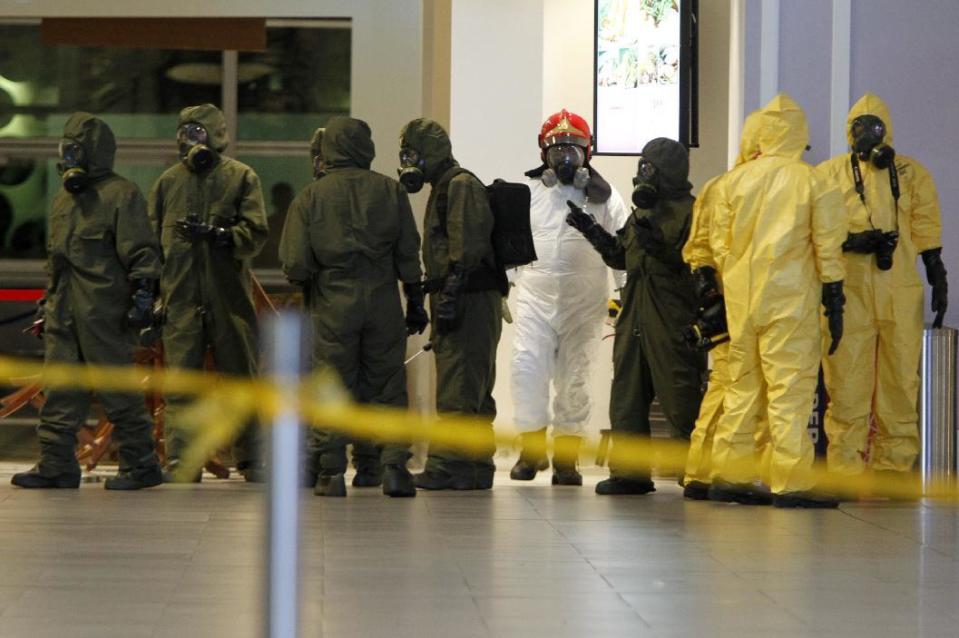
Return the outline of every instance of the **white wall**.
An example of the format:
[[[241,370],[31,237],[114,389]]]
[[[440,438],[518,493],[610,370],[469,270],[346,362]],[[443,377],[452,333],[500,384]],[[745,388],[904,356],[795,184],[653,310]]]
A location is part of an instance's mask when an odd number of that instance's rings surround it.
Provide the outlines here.
[[[523,172],[540,164],[536,136],[545,117],[565,107],[592,120],[593,46],[593,2],[588,0],[489,0],[453,0],[452,38],[451,131],[454,153],[461,163],[487,181],[497,176],[520,181]],[[728,37],[728,5],[718,2],[701,2],[701,148],[691,151],[691,178],[695,186],[724,170],[726,161]],[[593,410],[589,426],[591,433],[608,426],[609,389],[612,370],[612,339],[606,339],[596,362],[591,390]],[[504,328],[497,359],[497,382],[494,394],[499,414],[496,424],[507,427],[512,421],[513,408],[509,382],[513,330],[507,324]],[[596,157],[593,164],[628,201],[636,157]]]

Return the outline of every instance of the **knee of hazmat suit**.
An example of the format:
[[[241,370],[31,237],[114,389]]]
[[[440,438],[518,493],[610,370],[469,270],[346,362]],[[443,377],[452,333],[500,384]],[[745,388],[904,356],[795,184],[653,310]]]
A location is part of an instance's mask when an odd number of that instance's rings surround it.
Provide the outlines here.
[[[761,396],[765,395],[773,452],[770,467],[770,486],[776,493],[811,489],[812,444],[806,432],[821,354],[819,311],[822,284],[842,281],[845,273],[841,247],[846,231],[841,198],[833,182],[800,159],[808,142],[808,131],[803,110],[786,94],[778,94],[762,110],[759,138],[760,158],[741,165],[716,184],[718,189],[709,242],[724,286],[730,341],[728,365],[730,385],[724,400],[724,412],[714,442],[714,475],[735,482],[745,482],[755,477],[755,433],[760,416]]]
[[[824,377],[830,401],[825,420],[829,446],[829,470],[850,474],[860,473],[865,469],[866,441],[875,398],[875,416],[879,426],[870,457],[870,464],[878,469],[905,471],[911,468],[918,452],[917,402],[919,379],[918,371],[923,327],[923,289],[916,256],[941,248],[941,216],[935,184],[928,170],[912,157],[893,152],[893,123],[887,106],[880,97],[867,92],[850,108],[846,121],[850,151],[827,160],[820,167],[838,184],[844,199],[850,242],[869,233],[881,233],[888,238],[897,233],[886,269],[881,269],[878,251],[850,249],[845,252],[847,274],[844,289],[847,299],[843,343],[834,356],[824,360]],[[862,370],[862,374],[848,375],[850,369]]]
[[[540,131],[539,144],[544,165],[527,173],[531,196],[530,223],[537,256],[536,261],[517,270],[514,279],[515,312],[511,380],[516,425],[522,431],[532,431],[549,425],[549,387],[552,380],[556,393],[568,395],[556,399],[552,423],[562,434],[580,434],[589,416],[589,370],[596,356],[607,303],[609,269],[584,235],[565,222],[570,200],[591,215],[607,233],[613,234],[625,224],[629,210],[619,193],[610,188],[606,199],[596,200],[588,195],[589,153],[592,142],[589,127],[583,118],[563,110],[547,119]],[[617,288],[622,286],[622,271],[615,271]],[[578,184],[576,177],[578,171],[582,178]]]
[[[726,361],[729,343],[722,343],[711,349],[712,361],[707,388],[691,439],[686,469],[685,482],[708,483],[713,436],[722,414],[722,402],[728,382]],[[683,258],[694,272],[700,268],[716,268],[709,242],[709,232],[718,189],[713,186],[729,173],[724,173],[708,181],[701,190],[694,204],[689,238],[683,248]],[[749,114],[743,123],[739,150],[734,167],[739,166],[759,156],[759,131],[761,115],[758,110]]]

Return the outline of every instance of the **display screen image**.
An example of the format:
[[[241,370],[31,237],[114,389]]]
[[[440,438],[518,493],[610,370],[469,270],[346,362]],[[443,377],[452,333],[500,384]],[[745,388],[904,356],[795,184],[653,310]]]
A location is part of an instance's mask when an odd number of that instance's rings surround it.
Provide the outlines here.
[[[681,123],[687,116],[684,97],[683,5],[687,0],[596,0],[595,111],[596,152],[600,154],[638,154],[646,142],[656,137],[666,137],[688,142],[688,131],[683,131]]]

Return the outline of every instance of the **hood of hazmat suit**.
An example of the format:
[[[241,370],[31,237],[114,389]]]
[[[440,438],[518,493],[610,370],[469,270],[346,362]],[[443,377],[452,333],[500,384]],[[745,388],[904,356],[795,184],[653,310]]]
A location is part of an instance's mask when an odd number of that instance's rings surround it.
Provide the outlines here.
[[[439,123],[426,118],[419,118],[408,123],[402,130],[400,136],[401,147],[408,147],[417,151],[424,163],[423,171],[425,180],[435,185],[449,168],[458,165],[453,157],[450,139],[447,133]]]
[[[690,236],[683,249],[683,258],[693,271],[703,267],[716,268],[709,245],[709,232],[712,216],[711,207],[713,203],[713,186],[728,173],[723,173],[707,181],[700,191],[694,204]],[[734,167],[735,168],[756,157],[759,152],[759,139],[760,111],[754,111],[748,115],[743,124],[739,150]]]
[[[850,151],[825,161],[820,167],[840,188],[844,202],[849,234],[871,230],[898,231],[898,241],[892,255],[892,268],[879,271],[875,254],[844,252],[847,272],[844,289],[847,300],[843,341],[838,351],[824,363],[824,374],[831,401],[825,423],[830,442],[828,457],[830,471],[856,475],[865,469],[862,454],[865,450],[875,394],[875,414],[881,434],[873,442],[870,464],[874,469],[909,471],[918,452],[916,397],[918,393],[918,373],[923,325],[923,286],[916,264],[920,252],[941,247],[941,216],[935,182],[927,169],[914,158],[896,153],[894,164],[900,191],[898,203],[893,195],[889,170],[878,168],[868,161],[858,161],[864,187],[862,199],[857,192]],[[851,123],[863,114],[880,117],[886,128],[884,143],[893,145],[893,122],[887,106],[880,97],[867,92],[851,107],[846,121],[848,141],[852,146]],[[856,375],[846,374],[854,368]]]
[[[840,194],[832,181],[800,159],[809,141],[805,113],[789,96],[779,93],[761,111],[759,129],[759,158],[741,165],[714,185],[716,200],[709,240],[724,287],[730,339],[728,367],[731,383],[724,402],[725,411],[714,439],[714,475],[738,484],[755,478],[755,446],[753,437],[759,422],[762,394],[766,394],[768,419],[773,448],[770,464],[770,487],[775,493],[810,490],[813,451],[806,431],[821,358],[820,303],[822,283],[841,281],[845,274],[841,246],[846,234]]]

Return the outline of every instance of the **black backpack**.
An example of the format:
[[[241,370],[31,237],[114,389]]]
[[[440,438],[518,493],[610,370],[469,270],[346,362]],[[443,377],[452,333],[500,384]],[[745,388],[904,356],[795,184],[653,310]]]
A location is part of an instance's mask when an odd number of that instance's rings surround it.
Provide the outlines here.
[[[497,179],[486,187],[491,209],[494,215],[494,227],[492,235],[492,242],[498,265],[505,270],[529,264],[537,260],[530,222],[531,193],[527,184],[508,182],[502,179]]]
[[[494,219],[494,225],[491,240],[498,269],[502,271],[531,263],[537,259],[530,222],[531,192],[526,184],[508,182],[497,178],[493,183],[485,187]],[[469,170],[457,168],[449,172],[448,178],[437,185],[437,210],[445,228],[448,191],[450,181],[459,174],[468,173],[474,176]]]

